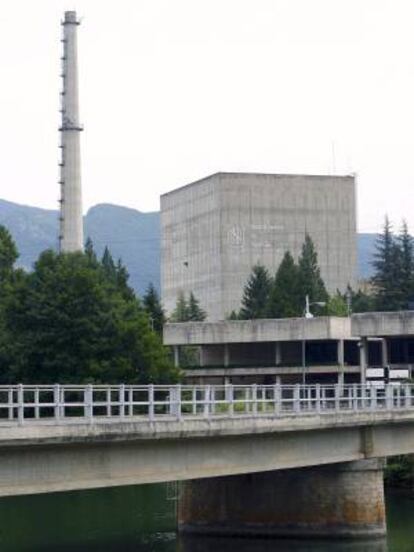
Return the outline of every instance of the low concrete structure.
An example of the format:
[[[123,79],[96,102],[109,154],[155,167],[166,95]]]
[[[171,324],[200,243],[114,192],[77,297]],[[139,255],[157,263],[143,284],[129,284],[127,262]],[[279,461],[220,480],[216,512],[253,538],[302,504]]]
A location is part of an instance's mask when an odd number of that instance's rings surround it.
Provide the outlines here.
[[[359,382],[359,357],[358,340],[351,336],[350,318],[341,317],[314,317],[316,318],[263,319],[240,321],[200,322],[165,324],[164,329],[164,344],[174,346],[176,365],[183,367],[188,382],[218,383],[227,382],[239,383],[243,382],[272,383],[276,381],[284,383],[311,382],[313,377],[326,382],[345,381],[345,374],[348,382]],[[198,346],[199,355],[195,360],[197,366],[182,366],[186,355],[180,355],[180,348],[191,347]]]
[[[351,329],[352,335],[360,337],[361,359],[361,373],[363,377],[369,372],[368,351],[370,339],[374,337],[379,340],[381,348],[381,368],[388,370],[388,379],[396,377],[409,379],[413,377],[414,373],[414,311],[400,311],[396,312],[372,312],[352,315]]]

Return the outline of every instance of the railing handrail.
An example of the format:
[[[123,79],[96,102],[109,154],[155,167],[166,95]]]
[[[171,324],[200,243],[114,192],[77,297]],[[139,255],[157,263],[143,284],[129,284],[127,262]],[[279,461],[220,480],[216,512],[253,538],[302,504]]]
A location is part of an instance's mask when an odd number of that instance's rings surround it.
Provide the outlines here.
[[[13,424],[49,420],[60,423],[73,419],[90,423],[99,419],[170,420],[182,420],[186,418],[230,418],[240,416],[263,417],[279,417],[284,415],[327,414],[337,412],[376,411],[409,409],[414,410],[414,383],[392,383],[381,385],[368,382],[351,384],[295,384],[291,385],[269,384],[171,385],[107,384],[55,384],[51,385],[31,384],[0,385],[0,425],[3,420]]]

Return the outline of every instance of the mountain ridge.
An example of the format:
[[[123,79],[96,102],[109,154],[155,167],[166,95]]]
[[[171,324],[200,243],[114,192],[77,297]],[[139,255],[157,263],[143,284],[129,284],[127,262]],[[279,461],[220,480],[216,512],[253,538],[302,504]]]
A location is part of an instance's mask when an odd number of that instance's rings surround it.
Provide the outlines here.
[[[130,281],[133,288],[141,295],[151,281],[158,290],[160,286],[160,211],[143,212],[133,208],[106,203],[100,203],[89,208],[84,218],[85,238],[90,236],[99,257],[107,245],[115,259],[121,258],[130,273]],[[58,249],[58,210],[47,209],[20,204],[0,199],[0,223],[8,228],[16,242],[20,254],[17,265],[29,270],[41,251],[49,248]],[[375,245],[376,234],[360,233],[357,240],[358,254],[358,278],[369,278],[372,274],[372,261]]]

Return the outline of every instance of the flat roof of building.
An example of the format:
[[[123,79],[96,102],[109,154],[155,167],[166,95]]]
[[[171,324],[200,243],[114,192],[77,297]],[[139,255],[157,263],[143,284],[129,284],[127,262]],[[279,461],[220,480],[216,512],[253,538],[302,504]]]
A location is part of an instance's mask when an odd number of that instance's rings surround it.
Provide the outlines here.
[[[394,312],[373,312],[357,314],[352,315],[351,320],[351,331],[352,335],[360,337],[369,337],[376,336],[380,337],[395,336],[414,336],[414,311],[398,311]]]
[[[352,339],[350,318],[344,317],[316,317],[311,319],[299,318],[269,319],[260,319],[241,321],[197,322],[171,323],[164,325],[163,338],[165,345],[197,345],[239,343],[278,342],[313,340],[329,340]]]
[[[269,173],[247,172],[234,172],[218,171],[220,172],[213,173],[207,176],[174,189],[161,195],[163,197],[193,186],[198,185],[212,178],[224,176],[245,177],[251,176],[254,177],[265,177],[296,178],[323,179],[327,179],[327,180],[348,178],[355,179],[355,174],[335,175],[302,174],[294,173]]]

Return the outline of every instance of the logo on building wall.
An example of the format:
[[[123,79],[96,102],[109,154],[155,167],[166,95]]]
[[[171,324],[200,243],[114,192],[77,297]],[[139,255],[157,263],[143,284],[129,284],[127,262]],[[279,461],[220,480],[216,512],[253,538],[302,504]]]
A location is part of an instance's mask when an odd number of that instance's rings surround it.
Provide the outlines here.
[[[239,246],[243,245],[244,241],[244,231],[242,227],[240,226],[232,226],[228,231],[228,240],[230,245],[235,246]]]

